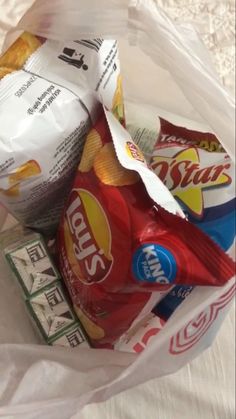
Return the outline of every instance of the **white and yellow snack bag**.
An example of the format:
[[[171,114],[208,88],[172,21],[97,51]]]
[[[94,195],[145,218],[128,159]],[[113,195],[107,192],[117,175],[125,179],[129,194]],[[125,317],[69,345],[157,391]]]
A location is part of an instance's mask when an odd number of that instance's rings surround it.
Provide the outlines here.
[[[96,118],[99,99],[103,101],[108,108],[113,110],[119,119],[123,120],[123,106],[121,80],[116,41],[98,39],[89,41],[83,40],[69,43],[63,46],[61,42],[42,39],[25,32],[0,59],[0,134],[0,201],[21,223],[45,233],[50,233],[55,231],[72,181],[81,156],[86,136]]]

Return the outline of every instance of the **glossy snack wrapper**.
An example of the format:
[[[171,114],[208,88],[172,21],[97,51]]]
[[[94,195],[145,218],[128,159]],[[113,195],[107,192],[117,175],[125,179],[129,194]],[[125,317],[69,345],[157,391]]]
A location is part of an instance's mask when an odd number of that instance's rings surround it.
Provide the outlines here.
[[[144,157],[127,132],[109,111],[104,111],[101,115],[97,123],[87,138],[81,162],[62,218],[58,236],[58,248],[61,272],[67,285],[78,315],[94,345],[113,344],[119,336],[126,331],[147,302],[153,291],[168,289],[170,285],[178,284],[187,285],[223,285],[233,276],[234,263],[212,240],[191,223],[183,218],[180,207],[154,173],[147,167]]]
[[[176,310],[192,292],[194,288],[193,286],[181,285],[177,285],[173,287],[172,286],[170,291],[166,291],[164,296],[153,293],[146,305],[130,327],[117,341],[114,346],[116,350],[128,352],[134,352],[139,353],[143,351],[147,345],[149,345],[156,336],[164,327],[166,323]],[[156,297],[156,304],[154,302]]]
[[[122,90],[118,58],[117,43],[100,39],[96,41],[97,50],[89,48],[89,41],[83,41],[83,45],[76,43],[66,46],[59,42],[48,41],[25,32],[0,59],[0,119],[0,202],[24,225],[48,235],[55,234],[64,205],[72,184],[76,169],[81,157],[85,139],[96,117],[99,106],[98,97],[102,99],[121,121],[124,117],[123,110]],[[76,49],[73,61],[66,62],[60,58],[62,49],[65,57],[72,52],[73,44]],[[86,70],[74,65],[81,60],[86,60]],[[100,89],[96,93],[95,86],[91,84],[91,79],[99,83]],[[86,74],[81,76],[81,71]]]
[[[119,120],[124,120],[124,112],[122,82],[120,71],[120,64],[118,54],[118,41],[110,39],[106,40],[99,38],[89,40],[83,39],[72,41],[63,42],[39,37],[25,31],[5,53],[0,59],[0,79],[11,72],[22,69],[31,74],[39,76],[62,85],[76,92],[76,86],[83,87],[86,91],[91,90],[103,104],[115,114]],[[94,105],[92,100],[88,96],[86,104],[89,108]]]
[[[224,251],[228,251],[231,247],[235,238],[235,166],[215,135],[211,133],[198,131],[174,124],[160,117],[160,131],[152,154],[151,167],[165,184],[178,201],[190,221],[212,238]]]
[[[63,86],[70,87],[71,83],[83,87],[86,91],[90,90],[94,92],[96,99],[100,101],[110,110],[116,115],[119,120],[124,120],[124,112],[122,82],[120,71],[120,67],[118,45],[118,41],[111,39],[105,39],[97,38],[92,40],[81,39],[73,41],[59,41],[47,39],[39,49],[25,62],[24,67],[26,71],[40,76],[50,80],[52,79],[59,83],[63,79]]]

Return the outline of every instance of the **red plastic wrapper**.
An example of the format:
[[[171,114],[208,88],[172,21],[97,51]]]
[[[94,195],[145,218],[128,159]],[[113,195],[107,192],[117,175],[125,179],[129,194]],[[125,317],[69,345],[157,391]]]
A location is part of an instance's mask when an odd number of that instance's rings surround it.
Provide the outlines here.
[[[170,213],[158,205],[158,196],[155,202],[148,192],[147,179],[143,183],[142,170],[148,171],[150,179],[158,184],[159,180],[146,165],[144,158],[123,127],[109,115],[109,125],[103,111],[96,125],[88,136],[83,155],[61,222],[58,235],[58,249],[61,272],[65,280],[78,315],[92,341],[94,346],[111,345],[128,329],[147,302],[152,291],[167,289],[173,284],[212,285],[219,286],[224,284],[234,275],[234,263],[215,243],[193,224],[178,216]],[[132,158],[134,170],[129,170],[120,165],[120,152]]]

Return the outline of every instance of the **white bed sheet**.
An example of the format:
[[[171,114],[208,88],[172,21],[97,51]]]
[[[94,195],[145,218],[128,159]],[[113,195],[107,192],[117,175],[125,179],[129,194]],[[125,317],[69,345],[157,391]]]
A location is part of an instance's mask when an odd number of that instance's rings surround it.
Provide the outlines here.
[[[235,419],[235,306],[233,306],[220,331],[212,347],[190,364],[174,375],[151,381],[116,396],[106,402],[87,406],[82,413],[75,415],[73,419],[188,419]],[[194,23],[211,52],[213,59],[224,84],[231,91],[234,87],[234,26],[235,4],[234,0],[221,1],[217,0],[156,0],[175,19]],[[24,12],[34,0],[0,0],[0,51],[4,40],[5,33],[16,24]]]

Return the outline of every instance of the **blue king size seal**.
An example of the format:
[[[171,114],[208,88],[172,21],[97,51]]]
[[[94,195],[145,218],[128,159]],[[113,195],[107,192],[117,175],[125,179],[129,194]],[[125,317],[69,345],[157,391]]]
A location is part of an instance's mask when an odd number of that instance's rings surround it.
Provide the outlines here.
[[[145,281],[153,283],[167,284],[171,284],[175,280],[177,271],[177,266],[176,261],[173,255],[169,250],[162,246],[154,243],[149,243],[139,247],[135,252],[133,257],[132,264],[132,268],[133,274],[136,279],[140,281]]]

